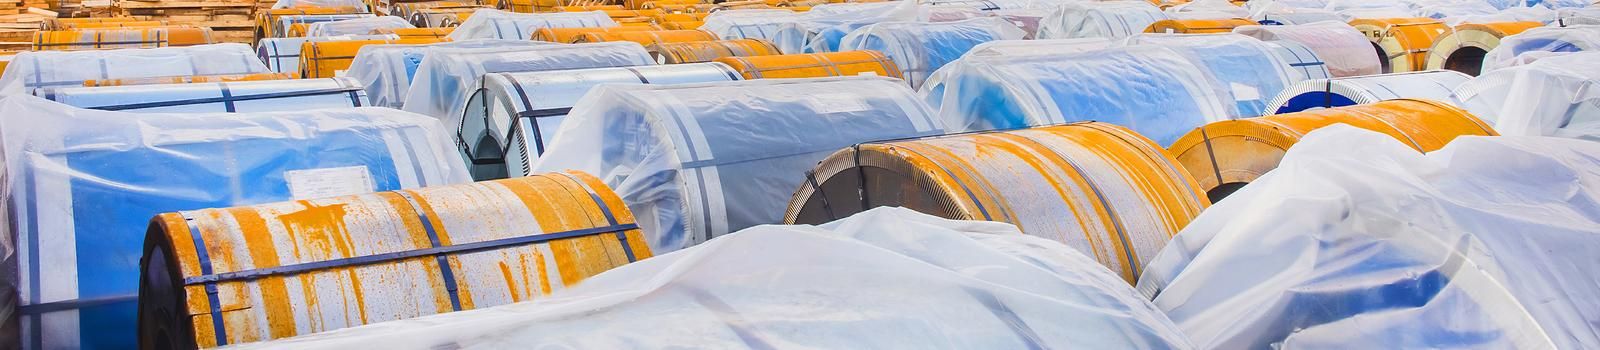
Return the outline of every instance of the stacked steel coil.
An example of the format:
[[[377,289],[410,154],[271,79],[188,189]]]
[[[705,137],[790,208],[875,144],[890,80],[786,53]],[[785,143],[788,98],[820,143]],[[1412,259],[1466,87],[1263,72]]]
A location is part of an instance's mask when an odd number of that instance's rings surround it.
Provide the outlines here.
[[[1499,45],[1502,38],[1520,33],[1526,30],[1543,26],[1541,22],[1496,22],[1492,23],[1467,23],[1456,26],[1453,31],[1436,40],[1433,46],[1429,51],[1426,63],[1427,70],[1449,69],[1475,76],[1481,72],[1485,55]]]
[[[1372,19],[1353,19],[1350,24],[1367,36],[1376,49],[1384,73],[1419,71],[1426,69],[1429,52],[1435,45],[1436,41],[1450,32],[1451,28],[1439,20],[1427,18],[1394,18]]]
[[[1156,21],[1146,28],[1144,32],[1153,33],[1182,33],[1189,34],[1222,33],[1232,32],[1234,28],[1243,26],[1256,25],[1256,22],[1239,18],[1230,19],[1165,19]]]
[[[770,42],[758,39],[739,39],[733,40],[698,41],[674,43],[663,43],[650,46],[646,48],[657,58],[657,62],[663,64],[671,64],[709,62],[725,57],[744,57],[774,55],[782,54],[780,50]]]
[[[724,57],[714,60],[732,66],[737,71],[746,79],[773,78],[796,78],[865,75],[873,75],[891,77],[900,77],[901,73],[894,61],[875,51],[846,51],[832,53],[777,55],[744,57],[736,56]]]

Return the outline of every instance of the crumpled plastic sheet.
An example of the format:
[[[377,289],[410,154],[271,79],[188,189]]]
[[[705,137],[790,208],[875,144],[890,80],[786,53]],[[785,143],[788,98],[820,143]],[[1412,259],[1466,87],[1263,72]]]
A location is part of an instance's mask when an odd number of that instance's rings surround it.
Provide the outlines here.
[[[1577,8],[1592,8],[1594,7],[1592,2],[1588,0],[1528,0],[1527,6],[1543,6],[1554,9]]]
[[[918,95],[935,109],[951,132],[1008,129],[1091,120],[1125,126],[1165,146],[1196,127],[1212,121],[1235,119],[1235,103],[1227,88],[1208,76],[1204,69],[1172,48],[1140,45],[1070,53],[1018,56],[977,55],[965,57],[946,67],[940,80],[919,90]]]
[[[39,94],[50,100],[81,108],[143,113],[259,112],[296,111],[323,108],[349,108],[363,106],[366,98],[360,85],[347,78],[323,78],[319,79],[295,79],[222,82],[51,88],[43,91]]]
[[[1264,25],[1301,25],[1329,21],[1340,23],[1344,23],[1344,19],[1338,14],[1330,11],[1319,9],[1295,8],[1272,8],[1264,11],[1253,13],[1251,18]]]
[[[1040,39],[1102,38],[1122,38],[1141,33],[1153,23],[1169,17],[1157,7],[1146,1],[1106,1],[1104,2],[1088,2],[1068,4],[1058,7],[1042,20],[1036,37]]]
[[[1250,18],[1250,11],[1242,7],[1234,5],[1229,0],[1197,0],[1170,7],[1164,10],[1172,16],[1184,16],[1185,14],[1200,13],[1210,13],[1201,17],[1212,18]]]
[[[1600,260],[1594,257],[1600,238],[1600,143],[1549,137],[1460,137],[1440,150],[1425,155],[1389,136],[1343,124],[1315,130],[1292,147],[1277,168],[1206,210],[1167,245],[1139,281],[1138,289],[1147,295],[1201,348],[1237,349],[1288,348],[1344,349],[1451,348],[1585,349],[1600,347],[1600,288]]]
[[[1266,41],[1283,40],[1295,42],[1310,48],[1326,65],[1331,74],[1337,77],[1368,75],[1381,73],[1381,63],[1378,58],[1372,51],[1372,44],[1364,34],[1344,22],[1319,22],[1310,24],[1243,26],[1235,28],[1234,32]]]
[[[1334,77],[1329,71],[1325,63],[1309,48],[1297,42],[1281,40],[1263,42],[1268,46],[1271,47],[1281,61],[1287,65],[1288,69],[1289,81],[1296,82],[1315,79],[1329,79]]]
[[[1540,135],[1576,138],[1600,141],[1600,52],[1583,52],[1543,59],[1526,65],[1506,68],[1484,74],[1457,87],[1454,98],[1476,116],[1492,124],[1501,135]]]
[[[1558,18],[1556,25],[1561,26],[1588,25],[1600,25],[1600,7],[1592,8],[1565,8],[1557,10]]]
[[[1420,17],[1424,17],[1436,19],[1443,19],[1451,17],[1492,15],[1499,12],[1499,9],[1489,3],[1480,1],[1463,1],[1429,5],[1418,8],[1415,13]]]
[[[959,58],[974,46],[988,41],[1021,39],[1025,33],[1014,25],[1000,18],[987,17],[951,22],[930,23],[910,22],[887,22],[874,24],[857,29],[842,38],[840,51],[863,50],[878,51],[894,61],[902,73],[902,77],[913,89],[921,86],[928,76],[944,65]]]
[[[557,131],[557,138],[533,167],[533,173],[572,169],[593,173],[614,189],[632,211],[655,253],[674,251],[753,225],[781,223],[791,195],[806,181],[805,172],[836,150],[863,142],[944,134],[945,128],[900,80],[883,77],[854,76],[810,79],[769,79],[684,85],[602,85],[591,90],[572,109]]]
[[[368,12],[368,5],[362,0],[277,0],[272,7],[274,9],[300,8],[316,7],[323,8],[342,8],[357,9],[363,12]]]
[[[1048,349],[1053,348],[1123,349],[1179,349],[1192,347],[1168,320],[1111,273],[1087,257],[1060,243],[1021,234],[1013,225],[994,222],[947,220],[901,208],[877,208],[823,225],[771,225],[751,228],[675,254],[660,255],[602,273],[550,299],[378,324],[271,342],[239,345],[237,349],[270,348],[321,349],[377,348],[410,349],[529,347],[576,348],[754,348]]]
[[[895,1],[872,3],[844,3],[819,5],[802,14],[799,20],[782,24],[781,31],[797,31],[793,33],[776,35],[774,44],[784,53],[821,53],[838,51],[841,39],[847,34],[861,27],[881,22],[907,22],[916,21],[918,17],[918,4],[914,1]]]
[[[699,29],[711,32],[726,40],[741,39],[760,39],[775,43],[802,43],[806,41],[802,32],[784,30],[785,24],[796,23],[805,19],[808,15],[784,9],[737,9],[716,11],[707,16]],[[802,53],[787,51],[798,49],[792,44],[788,48],[779,47],[785,53]]]
[[[13,57],[0,78],[0,94],[31,94],[41,88],[67,86],[81,86],[85,80],[140,78],[175,76],[265,73],[269,71],[248,45],[228,43],[162,48],[68,51],[23,51]]]
[[[417,70],[425,58],[432,52],[459,52],[465,54],[472,52],[507,52],[520,50],[526,48],[557,44],[527,40],[487,39],[472,39],[468,40],[415,45],[407,44],[367,45],[361,48],[352,60],[350,68],[346,71],[345,76],[356,80],[364,86],[371,105],[392,108],[401,108]]]
[[[1482,15],[1465,15],[1446,17],[1442,19],[1447,25],[1454,26],[1469,23],[1485,23],[1510,22],[1527,21],[1548,24],[1558,21],[1558,12],[1542,6],[1534,6],[1532,7],[1516,7],[1504,9],[1493,13]]]
[[[603,11],[540,13],[535,14],[510,12],[492,9],[479,9],[448,35],[449,39],[456,41],[471,39],[502,39],[529,40],[538,29],[549,28],[605,27],[620,26]]]
[[[0,96],[0,139],[4,142],[5,175],[2,207],[13,224],[2,237],[5,277],[0,283],[0,315],[17,319],[24,328],[40,332],[23,331],[27,349],[122,349],[135,348],[136,299],[145,227],[154,215],[165,212],[265,203],[298,199],[467,182],[471,180],[455,156],[436,119],[382,108],[347,108],[275,113],[128,113],[78,109],[26,95]],[[21,304],[38,311],[63,306],[64,310],[19,316],[13,296],[19,296]],[[317,191],[319,183],[337,191]]]
[[[1546,52],[1565,53],[1600,50],[1600,26],[1572,26],[1570,27],[1544,27],[1532,28],[1515,35],[1508,36],[1501,39],[1501,44],[1488,52],[1484,57],[1483,73],[1514,65],[1519,61],[1520,57],[1531,53]]]
[[[1343,8],[1335,7],[1334,3],[1330,3],[1330,8],[1335,8],[1334,12],[1340,15],[1346,21],[1367,18],[1407,18],[1416,17],[1414,11],[1405,5],[1390,3],[1375,2],[1358,6],[1346,7]]]
[[[655,61],[640,44],[629,41],[571,44],[551,44],[528,47],[517,47],[510,50],[493,49],[461,49],[425,55],[407,92],[402,110],[440,118],[453,138],[460,125],[465,102],[477,85],[479,79],[486,73],[543,71],[569,69],[653,65]]]
[[[1244,35],[1229,33],[1213,34],[1142,34],[1128,37],[1125,42],[1130,45],[1146,44],[1171,48],[1182,54],[1227,88],[1237,112],[1232,115],[1240,117],[1253,117],[1270,114],[1266,109],[1271,99],[1297,80],[1291,80],[1294,75],[1289,70],[1291,66],[1279,57],[1276,49],[1257,39]]]
[[[346,35],[362,35],[371,34],[374,29],[416,28],[416,27],[404,19],[394,16],[381,16],[374,17],[312,23],[307,27],[306,37],[320,37]]]
[[[300,74],[300,52],[305,43],[314,42],[351,40],[391,40],[398,39],[398,36],[390,34],[380,35],[349,35],[326,37],[297,37],[275,38],[263,38],[258,41],[256,49],[257,55],[267,66],[272,72]]]

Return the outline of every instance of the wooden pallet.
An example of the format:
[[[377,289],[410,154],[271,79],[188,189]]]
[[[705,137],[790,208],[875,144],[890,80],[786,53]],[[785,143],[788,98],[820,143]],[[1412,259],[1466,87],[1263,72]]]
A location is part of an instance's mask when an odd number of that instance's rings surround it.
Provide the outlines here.
[[[117,0],[114,4],[118,16],[134,17],[140,20],[161,21],[171,25],[182,25],[212,28],[213,38],[219,42],[253,43],[253,15],[256,5],[256,0]]]

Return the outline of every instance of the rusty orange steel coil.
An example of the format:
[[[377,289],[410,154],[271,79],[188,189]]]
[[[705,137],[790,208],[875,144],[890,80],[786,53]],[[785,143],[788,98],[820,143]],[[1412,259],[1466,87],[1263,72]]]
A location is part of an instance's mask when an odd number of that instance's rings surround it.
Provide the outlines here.
[[[1015,224],[1025,233],[1062,242],[1088,255],[1133,284],[1146,264],[1166,243],[1209,204],[1197,185],[1157,144],[1125,128],[1111,124],[1088,122],[1006,131],[974,133],[901,141],[863,144],[839,151],[819,163],[808,182],[795,193],[785,217],[789,223],[818,224],[878,206],[899,206],[950,219],[997,221]]]
[[[347,70],[362,46],[377,44],[428,44],[447,40],[428,38],[412,38],[408,39],[380,40],[313,41],[302,44],[300,55],[300,73],[302,78],[328,78],[342,76],[343,71]]]
[[[162,21],[112,21],[110,22],[89,22],[72,24],[63,30],[81,29],[102,28],[120,28],[143,27],[159,27],[168,25]]]
[[[1458,136],[1475,135],[1498,135],[1491,127],[1462,109],[1440,102],[1416,99],[1398,99],[1369,104],[1304,111],[1300,112],[1217,122],[1200,127],[1177,140],[1169,150],[1214,201],[1219,200],[1276,167],[1287,150],[1307,133],[1325,126],[1340,123],[1387,134],[1422,152],[1437,150]]]
[[[902,74],[894,62],[879,52],[867,50],[828,53],[775,55],[744,57],[734,56],[718,58],[714,60],[728,65],[737,71],[746,79],[773,78],[801,78],[862,75],[873,75],[889,77],[898,77]]]
[[[1231,19],[1166,19],[1157,21],[1148,26],[1145,31],[1149,33],[1182,33],[1193,34],[1216,33],[1230,33],[1236,27],[1251,25],[1257,25],[1257,23],[1247,19],[1233,18]]]
[[[604,271],[653,256],[625,203],[600,180],[583,173],[552,173],[504,180],[237,207],[158,214],[149,225],[143,257],[139,304],[139,343],[143,349],[184,349],[269,340],[381,322],[542,299]]]
[[[446,40],[447,36],[456,28],[452,27],[443,27],[439,28],[381,28],[373,30],[370,34],[391,34],[395,35],[401,39],[425,39]]]
[[[136,85],[173,84],[219,82],[243,81],[276,80],[292,79],[296,78],[293,74],[272,72],[272,73],[235,74],[223,75],[203,75],[159,77],[112,79],[94,80],[86,80],[82,86],[90,87]]]
[[[1485,55],[1491,50],[1499,46],[1502,38],[1520,33],[1529,29],[1544,26],[1541,22],[1528,21],[1524,22],[1468,23],[1456,26],[1452,32],[1438,39],[1429,52],[1426,66],[1427,70],[1449,69],[1475,76],[1480,73]]]
[[[710,5],[707,1],[697,0],[624,0],[624,6],[629,9],[666,9],[670,7],[680,7],[696,5]]]
[[[663,11],[656,9],[642,9],[638,10],[618,9],[607,9],[602,11],[606,13],[610,18],[617,19],[642,17],[651,18],[663,14]]]
[[[657,30],[655,31],[627,31],[607,33],[588,33],[580,35],[573,41],[574,43],[597,42],[631,41],[646,46],[664,43],[669,43],[718,40],[718,36],[708,31],[696,30]]]
[[[146,48],[199,45],[213,43],[212,31],[208,28],[182,26],[162,27],[102,28],[89,28],[61,31],[41,31],[35,33],[32,50],[72,50],[128,48]]]
[[[1430,49],[1434,46],[1437,40],[1451,32],[1451,28],[1439,20],[1428,18],[1385,18],[1383,19],[1355,19],[1349,23],[1365,35],[1373,43],[1384,73],[1419,71],[1426,69]]]
[[[707,17],[708,13],[703,12],[689,13],[668,13],[664,12],[654,17],[656,21],[661,23],[674,22],[702,22]]]
[[[698,29],[704,25],[704,21],[682,21],[680,22],[663,22],[659,25],[664,29],[683,30],[694,29]]]
[[[255,24],[256,38],[284,37],[279,31],[287,32],[288,28],[281,28],[278,24],[280,18],[286,16],[309,15],[327,15],[350,14],[358,13],[359,9],[345,8],[303,7],[298,8],[268,9],[257,10],[255,17]]]
[[[141,20],[131,17],[95,17],[91,18],[56,18],[48,19],[46,23],[45,29],[50,30],[66,30],[75,28],[82,24],[103,23],[126,22],[136,22]]]
[[[622,5],[582,5],[580,6],[556,6],[551,9],[554,12],[583,12],[603,10],[607,10],[609,15],[609,10],[628,10]]]
[[[535,31],[530,40],[563,43],[571,43],[583,34],[596,33],[609,33],[631,31],[648,31],[653,29],[648,28],[619,26],[620,27],[584,27],[562,28],[541,28]]]
[[[769,42],[758,39],[738,39],[732,40],[698,41],[674,43],[664,43],[651,46],[647,48],[657,59],[657,63],[668,64],[710,62],[723,57],[743,57],[776,55],[781,54],[780,50]]]

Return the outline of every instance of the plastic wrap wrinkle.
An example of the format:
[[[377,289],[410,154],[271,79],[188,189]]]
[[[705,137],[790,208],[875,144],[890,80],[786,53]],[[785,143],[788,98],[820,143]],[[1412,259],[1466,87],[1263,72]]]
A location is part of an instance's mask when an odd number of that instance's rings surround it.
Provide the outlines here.
[[[783,9],[736,9],[717,11],[713,12],[704,19],[704,24],[698,28],[715,33],[724,40],[741,39],[760,39],[776,43],[804,43],[803,33],[791,30],[784,30],[787,25],[797,23],[806,18],[805,14]],[[799,48],[792,45],[788,48],[780,47],[780,49],[793,50]],[[783,51],[787,53],[800,53],[796,52]]]
[[[1486,73],[1501,68],[1515,65],[1527,55],[1545,52],[1576,52],[1600,50],[1600,25],[1581,25],[1566,27],[1546,27],[1534,28],[1501,39],[1501,45],[1491,50],[1485,55],[1482,71]]]
[[[603,11],[540,13],[535,14],[510,12],[491,9],[481,9],[476,11],[464,22],[449,34],[449,39],[457,41],[471,39],[504,39],[529,40],[538,29],[547,28],[604,27],[620,26]]]
[[[1337,77],[1345,77],[1377,74],[1381,73],[1381,61],[1372,51],[1372,44],[1361,32],[1342,22],[1319,22],[1310,24],[1246,26],[1234,28],[1234,32],[1264,40],[1285,40],[1295,42],[1310,48],[1326,65],[1331,74]]]
[[[976,45],[995,40],[1021,39],[1025,33],[1014,25],[1000,18],[975,18],[961,21],[936,23],[896,22],[885,22],[862,27],[845,36],[840,46],[840,51],[861,50],[878,51],[896,62],[902,73],[902,77],[913,88],[919,87],[935,70],[960,57]]]
[[[365,88],[371,105],[394,108],[401,108],[417,69],[428,54],[437,51],[449,53],[457,52],[514,51],[526,48],[553,44],[540,41],[496,39],[473,39],[469,40],[416,45],[404,44],[369,45],[360,48],[345,76],[356,80]]]
[[[468,49],[447,54],[429,54],[423,59],[407,92],[402,110],[440,118],[451,132],[459,128],[465,101],[477,86],[479,80],[485,73],[539,71],[569,69],[653,65],[655,61],[641,45],[633,42],[608,42],[604,43],[545,45],[507,49]]]
[[[1153,23],[1169,18],[1161,9],[1145,1],[1107,1],[1097,2],[1069,3],[1056,8],[1042,20],[1036,37],[1040,39],[1102,38],[1121,38],[1141,33]]]
[[[361,35],[370,34],[376,29],[415,28],[416,27],[402,18],[391,16],[374,17],[313,23],[308,26],[306,37],[319,37],[345,35]]]
[[[1150,265],[1137,287],[1178,323],[1197,345],[1208,348],[1593,348],[1599,345],[1600,291],[1587,287],[1600,284],[1594,272],[1600,265],[1591,255],[1600,243],[1600,143],[1544,137],[1463,137],[1425,156],[1391,137],[1342,124],[1316,130],[1290,149],[1278,167],[1204,212],[1178,235]]]
[[[366,98],[360,85],[347,78],[326,78],[203,83],[191,83],[61,88],[48,89],[42,94],[54,101],[81,108],[148,113],[177,112],[260,112],[293,111],[326,108],[346,108],[363,106]]]
[[[1457,103],[1491,124],[1503,135],[1556,136],[1600,141],[1600,52],[1583,52],[1543,59],[1526,65],[1506,68],[1487,73],[1457,87],[1453,96]]]
[[[13,57],[0,78],[0,94],[30,94],[41,88],[67,86],[81,86],[85,80],[94,80],[177,76],[263,73],[270,72],[249,46],[241,44],[212,44],[182,47],[77,51],[29,51],[20,53]]]
[[[1195,64],[1205,69],[1212,78],[1225,85],[1235,102],[1238,117],[1253,117],[1271,113],[1267,109],[1270,100],[1292,83],[1289,63],[1282,60],[1274,48],[1254,38],[1232,33],[1217,34],[1142,34],[1126,38],[1126,43],[1132,45],[1142,44],[1169,47],[1181,53]]]

